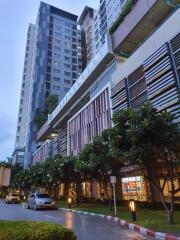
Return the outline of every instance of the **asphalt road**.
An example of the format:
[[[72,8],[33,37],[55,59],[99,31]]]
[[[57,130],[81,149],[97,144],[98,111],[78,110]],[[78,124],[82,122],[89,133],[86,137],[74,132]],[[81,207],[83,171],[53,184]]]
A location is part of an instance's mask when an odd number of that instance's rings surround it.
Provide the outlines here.
[[[94,216],[88,216],[76,213],[69,212],[65,212],[58,210],[43,210],[37,211],[25,209],[19,204],[6,204],[0,200],[0,220],[21,220],[42,221],[51,222],[61,224],[66,227],[73,230],[77,236],[78,240],[145,240],[149,240],[153,238],[143,236],[138,233],[125,229],[118,225],[118,223],[112,222],[102,218]]]

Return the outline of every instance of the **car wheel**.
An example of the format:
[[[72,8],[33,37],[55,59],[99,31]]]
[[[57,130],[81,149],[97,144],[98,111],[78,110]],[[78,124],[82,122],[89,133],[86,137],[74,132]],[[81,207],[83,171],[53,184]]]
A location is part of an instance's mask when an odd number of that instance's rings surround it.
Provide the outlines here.
[[[35,203],[34,207],[34,211],[37,211],[37,205]]]
[[[26,207],[24,208],[29,209],[30,209],[29,203],[28,202],[26,203],[25,204]]]

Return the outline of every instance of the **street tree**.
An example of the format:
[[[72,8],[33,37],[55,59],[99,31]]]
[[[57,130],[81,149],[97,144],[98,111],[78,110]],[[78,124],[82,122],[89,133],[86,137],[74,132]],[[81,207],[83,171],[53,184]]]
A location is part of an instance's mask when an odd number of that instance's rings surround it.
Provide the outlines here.
[[[166,111],[158,112],[149,104],[145,104],[144,106],[138,109],[129,109],[117,112],[113,115],[114,128],[116,133],[113,142],[115,148],[123,157],[126,165],[138,164],[143,166],[147,171],[147,178],[152,187],[159,193],[164,207],[168,214],[168,222],[173,223],[174,204],[175,196],[180,190],[179,188],[176,188],[174,182],[177,176],[177,167],[180,166],[180,160],[179,156],[180,152],[179,143],[179,126],[173,121],[175,120],[171,114]],[[168,182],[170,185],[170,207],[165,200],[164,189]],[[162,180],[162,184],[160,184],[160,177]]]
[[[82,191],[83,175],[81,171],[80,170],[80,163],[77,156],[64,156],[63,159],[63,161],[61,165],[62,173],[62,180],[63,182],[67,187],[70,191],[73,196],[75,202],[77,207],[78,207],[81,201],[82,195]]]
[[[110,180],[110,175],[119,176],[119,171],[122,164],[120,158],[116,157],[113,152],[112,147],[112,137],[114,133],[114,129],[105,129],[100,136],[98,136],[94,137],[92,142],[86,145],[80,155],[80,159],[82,168],[81,171],[84,172],[84,175],[88,176],[89,180],[101,182],[103,185],[105,192],[109,199],[109,201],[111,197],[108,191],[108,187]]]

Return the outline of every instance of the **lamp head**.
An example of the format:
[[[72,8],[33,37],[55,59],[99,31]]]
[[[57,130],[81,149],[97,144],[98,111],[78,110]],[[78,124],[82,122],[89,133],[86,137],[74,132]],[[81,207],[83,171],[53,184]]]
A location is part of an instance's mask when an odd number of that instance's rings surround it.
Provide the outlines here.
[[[133,212],[136,210],[135,201],[132,199],[131,199],[129,204],[130,208],[130,211]]]

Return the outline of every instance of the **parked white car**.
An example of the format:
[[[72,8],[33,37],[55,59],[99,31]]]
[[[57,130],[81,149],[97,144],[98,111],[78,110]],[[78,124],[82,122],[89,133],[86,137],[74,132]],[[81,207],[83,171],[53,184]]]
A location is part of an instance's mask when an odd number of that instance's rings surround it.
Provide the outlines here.
[[[49,194],[39,193],[34,193],[30,195],[27,201],[27,207],[30,208],[35,209],[33,210],[44,209],[55,209],[56,207],[55,200],[54,202],[52,198]]]

